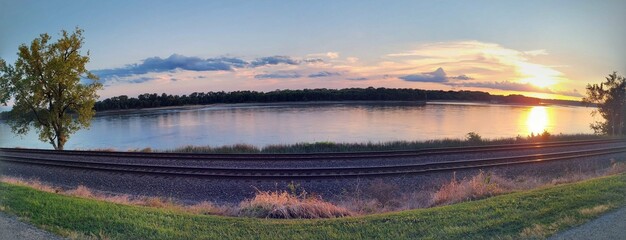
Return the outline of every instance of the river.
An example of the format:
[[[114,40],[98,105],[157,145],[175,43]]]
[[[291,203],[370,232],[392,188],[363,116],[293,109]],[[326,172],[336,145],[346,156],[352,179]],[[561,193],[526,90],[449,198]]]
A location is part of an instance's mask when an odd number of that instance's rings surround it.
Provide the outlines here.
[[[514,137],[540,133],[546,130],[552,134],[593,133],[588,124],[598,119],[590,116],[591,108],[564,106],[528,106],[475,103],[430,102],[426,105],[394,102],[384,103],[350,103],[241,104],[219,105],[180,109],[143,110],[117,114],[104,114],[93,119],[90,129],[81,130],[71,137],[65,149],[84,149],[111,148],[122,150],[150,147],[154,149],[169,149],[185,145],[206,145],[217,146],[243,143],[259,146],[321,141],[340,142],[380,142],[402,140],[421,140],[451,138],[463,138],[469,132],[476,132],[484,138]],[[38,141],[34,131],[23,137],[13,135],[8,125],[1,123],[0,128],[0,147],[51,148],[50,144]]]

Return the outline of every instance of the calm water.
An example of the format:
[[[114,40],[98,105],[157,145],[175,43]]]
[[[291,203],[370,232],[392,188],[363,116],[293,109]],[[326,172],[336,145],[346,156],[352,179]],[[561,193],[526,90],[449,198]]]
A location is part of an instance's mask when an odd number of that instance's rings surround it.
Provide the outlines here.
[[[532,132],[539,133],[546,130],[553,134],[562,133],[592,133],[588,126],[595,119],[590,116],[591,108],[556,106],[540,106],[536,107],[467,103],[438,103],[434,102],[423,106],[403,103],[366,104],[342,103],[312,104],[226,105],[184,110],[160,110],[140,111],[136,113],[102,116],[94,118],[90,129],[80,131],[71,137],[65,149],[115,148],[122,150],[148,147],[164,149],[185,145],[209,145],[214,146],[244,143],[260,146],[271,144],[324,141],[341,142],[375,142],[401,140],[419,140],[449,138],[463,138],[469,132],[475,132],[487,138],[526,136]],[[49,144],[39,142],[34,132],[22,138],[13,135],[6,124],[0,124],[0,146],[7,147],[50,148]]]

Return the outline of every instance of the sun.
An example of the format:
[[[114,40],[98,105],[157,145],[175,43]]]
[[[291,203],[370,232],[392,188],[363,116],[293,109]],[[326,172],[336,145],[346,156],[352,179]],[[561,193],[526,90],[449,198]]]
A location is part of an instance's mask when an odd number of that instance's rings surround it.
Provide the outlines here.
[[[546,66],[537,64],[525,63],[518,63],[518,71],[522,76],[519,82],[530,84],[536,87],[541,88],[546,88],[554,85],[558,83],[558,78],[563,74]]]
[[[539,76],[537,77],[527,78],[520,80],[524,83],[527,83],[540,88],[546,88],[555,85],[557,81],[554,79],[549,77]]]
[[[546,107],[540,106],[536,106],[531,108],[526,119],[527,131],[530,134],[540,134],[547,130],[549,122],[549,118],[548,113]]]

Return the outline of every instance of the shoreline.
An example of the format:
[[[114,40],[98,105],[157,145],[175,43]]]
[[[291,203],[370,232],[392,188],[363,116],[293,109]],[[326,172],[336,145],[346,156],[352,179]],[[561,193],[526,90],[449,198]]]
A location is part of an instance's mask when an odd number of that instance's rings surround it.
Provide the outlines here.
[[[577,133],[579,134],[557,134],[545,133],[532,136],[502,137],[504,138],[483,138],[478,134],[461,138],[444,138],[424,140],[407,140],[376,142],[330,142],[326,141],[310,142],[301,142],[286,144],[255,145],[242,143],[227,145],[183,145],[173,146],[166,148],[154,148],[149,146],[123,149],[112,147],[90,148],[74,148],[65,150],[86,151],[101,151],[134,152],[175,153],[198,153],[221,154],[243,154],[247,153],[258,154],[266,154],[289,153],[293,154],[310,153],[338,153],[353,152],[398,151],[437,148],[485,146],[490,145],[514,144],[529,143],[597,140],[624,139],[604,135]],[[2,148],[43,149],[52,149],[50,148],[29,148],[17,146],[15,147],[0,147],[0,151]]]
[[[389,101],[381,100],[348,100],[344,101],[297,101],[275,102],[261,102],[239,103],[219,103],[202,105],[198,104],[193,105],[171,106],[148,108],[123,109],[117,110],[113,110],[97,111],[95,117],[100,116],[126,114],[130,114],[144,112],[170,110],[194,110],[208,108],[229,106],[230,107],[270,106],[291,106],[314,105],[352,104],[356,105],[361,104],[407,104],[424,105],[435,104],[480,105],[516,106],[526,106],[530,107],[541,106],[554,106],[577,107],[586,107],[586,106],[562,104],[548,103],[535,104],[515,103],[494,102],[484,101],[459,101],[453,100],[413,101],[399,101],[393,100]]]
[[[172,106],[148,108],[127,109],[117,110],[108,110],[96,112],[96,116],[101,115],[106,115],[127,113],[169,110],[193,110],[207,108],[227,106],[239,107],[256,106],[287,106],[310,105],[320,105],[343,104],[391,104],[396,103],[427,104],[427,101],[372,101],[368,100],[360,101],[351,100],[347,101],[314,101],[278,102],[262,102],[240,103],[220,103],[201,105],[198,104],[194,105]],[[478,102],[471,102],[474,103],[480,103]],[[479,102],[482,103],[488,103],[486,102]]]

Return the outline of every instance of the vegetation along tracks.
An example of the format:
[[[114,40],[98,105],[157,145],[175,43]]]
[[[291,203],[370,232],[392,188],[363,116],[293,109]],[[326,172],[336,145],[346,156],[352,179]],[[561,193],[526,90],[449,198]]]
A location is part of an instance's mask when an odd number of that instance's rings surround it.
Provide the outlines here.
[[[276,160],[312,160],[316,161],[325,160],[359,159],[366,158],[379,158],[410,157],[436,155],[493,152],[524,150],[545,148],[584,146],[600,144],[626,143],[625,139],[605,139],[601,140],[590,140],[546,142],[515,144],[489,145],[482,146],[462,147],[431,148],[427,149],[366,152],[347,152],[325,153],[310,153],[294,154],[290,153],[280,154],[250,154],[246,153],[242,154],[214,154],[192,153],[128,152],[102,151],[91,151],[69,150],[60,151],[41,149],[0,148],[0,153],[3,152],[21,154],[41,154],[59,156],[78,156],[87,158],[98,157],[125,158],[152,159],[179,160],[222,160],[245,161],[256,161],[263,160],[267,161]]]
[[[583,146],[574,151],[566,151],[536,154],[516,155],[512,152],[512,156],[456,160],[425,163],[421,162],[392,165],[345,167],[328,166],[322,167],[303,167],[293,164],[283,167],[242,167],[235,164],[229,167],[193,166],[123,162],[103,162],[84,160],[93,157],[102,157],[101,153],[110,156],[128,156],[150,158],[156,156],[174,158],[178,157],[211,158],[225,158],[232,157],[237,160],[244,156],[248,156],[246,160],[260,160],[288,158],[298,159],[299,157],[318,158],[330,157],[335,158],[342,156],[349,158],[375,156],[380,158],[401,156],[405,157],[411,154],[445,154],[478,151],[509,151],[540,147],[545,148],[560,146],[574,146],[607,143],[623,143],[625,140],[595,140],[593,141],[579,141],[543,143],[516,145],[507,145],[455,148],[427,149],[416,151],[375,152],[362,153],[294,154],[256,154],[181,154],[165,153],[161,156],[156,153],[100,152],[78,151],[55,151],[24,149],[0,149],[0,152],[10,152],[14,154],[0,154],[0,161],[90,170],[100,170],[134,174],[149,174],[191,177],[267,179],[306,178],[329,178],[354,177],[383,176],[424,173],[438,171],[451,171],[467,169],[542,162],[573,159],[613,154],[624,153],[626,149],[623,145],[582,150]],[[68,154],[70,155],[83,153],[83,159],[64,159],[52,156]]]

